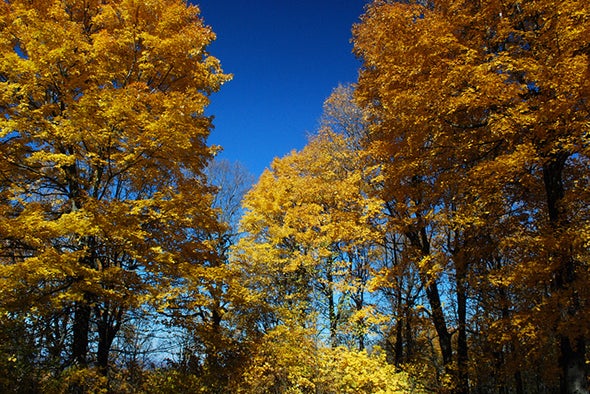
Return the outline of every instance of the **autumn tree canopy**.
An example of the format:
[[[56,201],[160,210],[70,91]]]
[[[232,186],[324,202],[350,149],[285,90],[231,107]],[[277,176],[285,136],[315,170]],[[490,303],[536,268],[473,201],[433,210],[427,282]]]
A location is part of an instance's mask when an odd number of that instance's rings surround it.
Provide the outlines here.
[[[94,364],[106,369],[111,345],[129,310],[146,304],[165,309],[176,299],[179,286],[193,276],[193,268],[216,257],[204,235],[217,226],[216,216],[211,209],[211,192],[202,173],[214,150],[205,143],[210,130],[210,119],[203,114],[210,94],[229,78],[222,73],[219,62],[205,50],[215,36],[200,18],[198,8],[181,1],[4,1],[0,6],[0,174],[1,245],[0,286],[0,314],[54,322],[64,331],[38,341],[44,342],[42,355],[60,357],[64,366]]]
[[[395,393],[399,392],[482,393],[588,393],[590,200],[590,5],[577,1],[372,0],[353,29],[354,52],[362,62],[357,83],[337,86],[325,102],[319,126],[303,149],[275,159],[254,185],[242,166],[212,159],[218,148],[207,145],[213,119],[204,113],[211,94],[230,78],[206,49],[216,36],[201,18],[198,7],[179,0],[18,0],[0,2],[0,368],[0,391],[30,393],[138,392],[155,393]]]
[[[435,277],[422,276],[427,286],[449,274],[456,279],[458,331],[457,362],[452,349],[445,363],[458,362],[462,391],[468,390],[466,372],[460,370],[467,357],[467,339],[460,329],[464,324],[470,278],[479,285],[487,282],[485,298],[493,294],[503,307],[496,312],[497,321],[483,326],[491,331],[501,330],[498,340],[511,352],[518,351],[519,365],[527,369],[552,355],[542,380],[560,377],[562,392],[586,392],[587,369],[585,348],[589,333],[587,317],[588,243],[588,125],[589,63],[588,40],[590,11],[587,4],[573,1],[475,2],[449,0],[428,2],[373,2],[354,31],[355,50],[363,62],[356,96],[371,118],[369,152],[382,163],[383,188],[378,192],[395,206],[395,223],[414,245],[419,245],[424,268],[434,269]],[[450,343],[446,324],[439,320],[437,329],[443,352]],[[516,386],[523,390],[520,367],[516,367]],[[433,310],[438,300],[428,296]],[[516,355],[503,355],[505,362]]]

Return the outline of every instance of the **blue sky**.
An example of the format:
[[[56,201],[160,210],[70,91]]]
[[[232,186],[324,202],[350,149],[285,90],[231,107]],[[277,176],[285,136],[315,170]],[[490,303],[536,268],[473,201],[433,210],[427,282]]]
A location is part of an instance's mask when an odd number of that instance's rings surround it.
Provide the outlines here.
[[[234,74],[234,79],[222,87],[221,91],[212,96],[212,102],[207,112],[215,116],[214,129],[209,140],[213,144],[221,145],[224,150],[220,157],[241,162],[257,177],[270,164],[273,158],[283,156],[293,149],[301,149],[306,143],[308,134],[316,130],[324,101],[338,83],[356,82],[360,62],[352,55],[351,28],[363,12],[367,0],[305,0],[301,1],[241,0],[201,0],[196,2],[206,23],[212,27],[218,38],[209,48],[210,53],[220,59],[225,72]]]

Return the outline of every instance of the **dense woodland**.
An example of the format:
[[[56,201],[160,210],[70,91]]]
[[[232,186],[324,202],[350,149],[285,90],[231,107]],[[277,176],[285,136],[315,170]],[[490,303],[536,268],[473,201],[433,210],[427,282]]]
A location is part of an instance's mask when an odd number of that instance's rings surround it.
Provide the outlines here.
[[[212,94],[231,78],[206,48],[216,38],[195,7],[180,0],[12,0],[0,2],[0,393],[27,393],[587,393],[590,329],[590,5],[584,1],[514,0],[373,0],[352,30],[355,55],[363,62],[357,83],[336,87],[325,103],[319,128],[303,149],[276,159],[256,182],[240,164],[214,159],[217,148],[207,145],[212,120],[204,112]]]

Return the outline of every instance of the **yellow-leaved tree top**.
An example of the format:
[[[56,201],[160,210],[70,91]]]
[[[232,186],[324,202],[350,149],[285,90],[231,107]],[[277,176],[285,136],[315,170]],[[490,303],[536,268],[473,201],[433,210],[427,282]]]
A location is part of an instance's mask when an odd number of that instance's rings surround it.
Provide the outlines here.
[[[207,53],[206,46],[216,37],[199,17],[199,9],[180,0],[120,0],[98,1],[17,0],[0,3],[0,242],[3,250],[0,259],[0,312],[29,314],[60,320],[66,328],[62,351],[66,363],[87,364],[91,347],[97,351],[92,358],[103,369],[107,367],[110,346],[128,311],[148,302],[162,309],[171,305],[183,280],[194,274],[192,267],[215,257],[204,236],[217,226],[203,172],[213,152],[206,142],[210,129],[210,119],[203,114],[210,94],[229,78],[221,72],[219,61]]]
[[[338,337],[352,336],[359,347],[363,347],[363,337],[366,333],[364,309],[367,305],[363,300],[370,268],[371,254],[380,236],[379,221],[382,207],[379,199],[366,197],[367,181],[359,152],[351,149],[349,138],[325,128],[313,138],[303,150],[274,161],[271,169],[264,172],[253,189],[246,195],[244,205],[247,211],[241,222],[245,235],[237,245],[234,265],[248,272],[252,288],[258,290],[266,303],[275,311],[279,322],[296,322],[301,325],[311,317],[308,313],[315,308],[319,313],[332,343],[339,343]]]
[[[427,293],[444,360],[451,374],[458,368],[457,392],[469,392],[467,322],[467,280],[477,285],[469,290],[481,298],[486,319],[477,320],[496,338],[489,346],[493,349],[505,346],[501,366],[508,382],[515,379],[523,392],[523,372],[530,373],[543,361],[546,382],[559,379],[562,392],[587,392],[587,344],[590,337],[588,278],[589,159],[590,29],[590,8],[586,2],[522,1],[517,2],[452,0],[395,2],[374,0],[354,30],[355,53],[363,60],[356,97],[371,119],[367,149],[381,165],[382,187],[378,192],[392,208],[391,226],[420,248],[421,267],[430,268],[430,261],[437,261],[436,274],[454,279],[457,296],[457,360],[444,319],[455,318],[437,305],[432,278],[422,274],[422,281],[431,286]],[[471,365],[477,369],[485,363],[475,358]]]

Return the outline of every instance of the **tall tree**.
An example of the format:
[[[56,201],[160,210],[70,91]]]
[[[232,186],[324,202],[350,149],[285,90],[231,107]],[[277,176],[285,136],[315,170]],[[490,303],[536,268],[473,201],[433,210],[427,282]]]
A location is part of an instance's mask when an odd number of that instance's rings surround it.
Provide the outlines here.
[[[374,1],[355,30],[355,51],[363,60],[357,96],[372,116],[370,152],[383,163],[384,197],[395,202],[421,230],[413,237],[419,246],[428,246],[423,230],[430,224],[444,224],[450,241],[436,247],[452,265],[456,280],[457,302],[465,303],[465,285],[470,273],[484,273],[499,295],[509,289],[518,302],[508,302],[506,327],[517,339],[528,329],[527,342],[533,339],[535,351],[527,354],[557,354],[554,365],[559,366],[562,392],[586,392],[587,292],[582,284],[588,279],[588,252],[581,246],[587,243],[588,190],[588,106],[589,82],[588,35],[590,11],[587,4],[569,0],[558,5],[550,1],[499,2],[446,1],[402,2]],[[465,355],[459,346],[466,341],[459,331],[465,323],[464,307],[458,304],[458,366]],[[476,266],[483,262],[503,262],[490,272]],[[448,332],[438,330],[442,348]],[[527,368],[534,369],[535,360],[529,358]],[[460,390],[469,390],[463,377]],[[425,257],[433,251],[423,248]]]
[[[0,268],[0,310],[15,313],[45,314],[54,311],[71,311],[69,363],[85,366],[93,360],[106,373],[111,345],[127,310],[148,302],[161,308],[173,303],[184,277],[195,275],[194,267],[215,257],[204,235],[218,225],[211,207],[212,195],[202,171],[213,153],[206,143],[211,120],[203,114],[210,94],[229,78],[221,72],[219,62],[205,51],[215,35],[201,20],[198,8],[179,0],[135,1],[88,1],[16,0],[0,4],[0,153],[2,186],[0,192],[2,258]],[[88,355],[96,333],[95,356]]]
[[[412,327],[417,315],[413,309],[421,293],[419,283],[412,275],[415,271],[413,267],[402,263],[403,244],[399,235],[391,228],[379,226],[382,233],[379,240],[375,242],[371,256],[371,271],[369,275],[369,287],[374,290],[373,299],[380,299],[376,306],[380,311],[381,316],[391,322],[383,339],[394,363],[400,367],[403,358],[406,364],[412,359],[415,348],[413,345],[418,327]],[[375,190],[381,188],[382,184],[377,176],[379,162],[369,155],[364,148],[370,136],[367,115],[354,99],[356,84],[338,85],[325,102],[321,119],[321,127],[344,137],[347,147],[356,159],[347,163],[347,168],[359,172],[363,178],[362,191],[368,195],[374,194]],[[383,213],[386,217],[393,215],[390,204],[384,204]],[[391,275],[397,270],[403,271],[401,275]],[[391,336],[391,331],[396,332]]]
[[[254,288],[258,286],[269,306],[276,311],[277,322],[281,323],[293,319],[304,325],[315,323],[310,313],[316,310],[321,317],[317,321],[333,345],[341,343],[339,337],[353,334],[358,346],[362,347],[367,326],[366,305],[367,284],[374,246],[380,235],[376,222],[381,210],[380,200],[367,198],[365,180],[357,166],[358,158],[355,151],[349,149],[346,137],[325,129],[315,136],[303,150],[274,161],[272,169],[263,173],[258,183],[245,197],[246,214],[241,222],[246,233],[237,246],[237,265],[242,264],[251,275]],[[347,325],[352,330],[347,334],[344,330]]]

